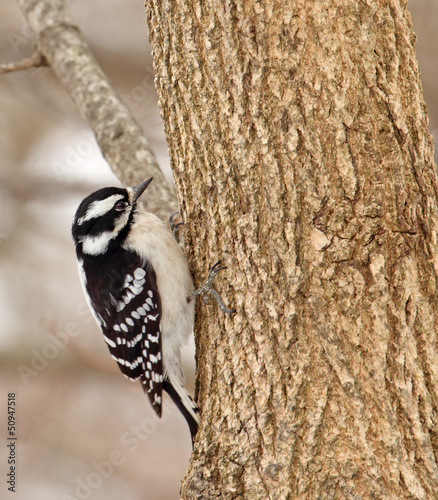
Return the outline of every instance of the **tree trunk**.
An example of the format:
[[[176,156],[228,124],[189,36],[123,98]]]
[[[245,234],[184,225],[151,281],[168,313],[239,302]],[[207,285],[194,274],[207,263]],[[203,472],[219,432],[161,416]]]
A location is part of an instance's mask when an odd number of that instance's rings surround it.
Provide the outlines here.
[[[432,143],[415,54],[411,19],[403,0],[331,1],[282,1],[148,0],[146,4],[160,101],[181,208],[186,225],[186,246],[192,271],[200,283],[209,264],[222,259],[229,268],[217,281],[221,295],[238,310],[234,316],[225,316],[214,306],[197,305],[197,396],[203,417],[189,470],[182,486],[182,498],[309,499],[438,499],[438,406],[437,185]]]

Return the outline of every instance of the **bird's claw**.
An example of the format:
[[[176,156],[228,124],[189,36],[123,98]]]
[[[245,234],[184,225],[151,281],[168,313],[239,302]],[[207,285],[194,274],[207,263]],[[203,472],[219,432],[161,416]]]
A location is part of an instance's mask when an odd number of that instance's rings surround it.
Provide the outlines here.
[[[175,223],[174,220],[175,216],[180,214],[178,213],[180,212],[175,212],[169,216],[169,226],[173,235],[178,243],[180,243],[180,226],[184,225],[184,223],[182,222]]]
[[[213,282],[218,273],[223,270],[228,268],[225,266],[221,266],[221,261],[217,261],[214,265],[210,267],[208,275],[206,280],[204,284],[193,292],[191,293],[190,298],[195,297],[198,295],[202,295],[203,301],[205,304],[209,304],[209,296],[213,297],[222,311],[227,314],[232,314],[237,311],[234,309],[228,309],[224,304],[218,293],[213,286]]]

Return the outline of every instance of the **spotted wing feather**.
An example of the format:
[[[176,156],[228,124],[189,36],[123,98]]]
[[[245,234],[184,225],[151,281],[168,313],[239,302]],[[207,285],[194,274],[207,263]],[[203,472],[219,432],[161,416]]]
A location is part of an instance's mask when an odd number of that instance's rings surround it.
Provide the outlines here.
[[[119,252],[117,259],[117,267],[110,265],[106,268],[112,270],[109,274],[102,268],[95,281],[99,283],[101,304],[92,304],[98,322],[101,328],[112,357],[116,360],[120,369],[126,377],[132,380],[140,380],[155,411],[161,416],[163,376],[161,349],[161,333],[160,329],[161,305],[155,273],[150,263],[141,261],[133,252]],[[113,269],[118,269],[116,274]]]

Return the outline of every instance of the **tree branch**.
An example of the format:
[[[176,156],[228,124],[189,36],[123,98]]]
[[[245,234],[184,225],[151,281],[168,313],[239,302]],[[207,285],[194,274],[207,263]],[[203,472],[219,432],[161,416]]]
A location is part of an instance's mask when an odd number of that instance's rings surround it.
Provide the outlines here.
[[[20,61],[10,63],[2,64],[0,66],[0,75],[20,70],[27,69],[34,67],[46,66],[47,63],[41,53],[37,50],[30,56]]]
[[[103,155],[116,175],[124,185],[135,185],[149,176],[153,176],[154,180],[148,191],[148,209],[162,216],[174,212],[177,207],[175,194],[163,176],[151,149],[139,126],[104,73],[91,53],[80,31],[67,9],[63,0],[17,0],[18,5],[31,28],[37,36],[39,50],[77,106],[81,114],[93,131]]]

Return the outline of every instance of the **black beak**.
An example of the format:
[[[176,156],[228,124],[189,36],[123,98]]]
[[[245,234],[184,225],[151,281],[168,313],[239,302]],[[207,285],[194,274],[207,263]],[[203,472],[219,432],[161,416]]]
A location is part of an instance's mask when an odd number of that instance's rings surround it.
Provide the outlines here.
[[[133,188],[133,197],[131,202],[133,206],[134,205],[138,199],[143,193],[152,181],[154,177],[152,177]]]

